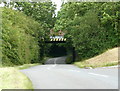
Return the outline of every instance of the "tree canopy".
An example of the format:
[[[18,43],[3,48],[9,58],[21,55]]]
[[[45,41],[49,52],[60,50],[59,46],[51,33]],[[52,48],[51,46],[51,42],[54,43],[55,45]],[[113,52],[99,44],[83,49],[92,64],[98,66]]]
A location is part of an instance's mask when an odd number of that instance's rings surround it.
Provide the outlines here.
[[[56,51],[51,49],[55,48],[59,48],[63,49],[68,52],[64,53],[67,55],[71,55],[72,53],[72,48],[74,47],[76,52],[77,60],[75,61],[79,61],[87,59],[97,55],[103,52],[109,48],[120,46],[119,39],[120,41],[120,35],[119,37],[120,29],[120,2],[71,2],[63,3],[61,7],[61,9],[56,17],[55,13],[56,5],[52,4],[52,2],[43,2],[45,3],[37,2],[11,2],[10,4],[6,3],[4,8],[1,8],[2,12],[2,21],[3,19],[2,26],[2,35],[3,45],[2,43],[3,63],[5,65],[16,65],[28,63],[41,62],[45,56],[49,56],[50,53]],[[61,31],[66,34],[63,36],[67,38],[66,44],[45,44],[43,38],[45,39],[49,39],[50,37],[50,30],[54,30],[53,31],[56,35],[58,31]],[[54,55],[54,52],[53,54],[50,55]]]
[[[69,2],[64,4],[63,4],[61,9],[58,13],[58,16],[55,25],[54,29],[57,31],[58,30],[62,30],[66,32],[67,32],[65,36],[70,39],[67,45],[70,45],[76,49],[78,60],[84,60],[84,59],[92,57],[101,53],[105,50],[109,48],[112,48],[120,45],[120,43],[118,43],[118,41],[120,38],[118,35],[120,32],[120,10],[120,2],[100,2],[102,3],[96,2]]]

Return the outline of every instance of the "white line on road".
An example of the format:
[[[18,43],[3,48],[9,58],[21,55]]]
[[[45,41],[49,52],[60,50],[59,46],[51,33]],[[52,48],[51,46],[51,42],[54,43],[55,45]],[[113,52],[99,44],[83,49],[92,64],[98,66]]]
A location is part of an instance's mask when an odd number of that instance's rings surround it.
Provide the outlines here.
[[[51,66],[54,67],[57,65],[55,64],[53,65]]]
[[[107,77],[109,76],[105,75],[104,75],[92,73],[87,73],[89,74],[98,76]]]
[[[55,64],[56,64],[57,58],[55,58],[54,63]]]

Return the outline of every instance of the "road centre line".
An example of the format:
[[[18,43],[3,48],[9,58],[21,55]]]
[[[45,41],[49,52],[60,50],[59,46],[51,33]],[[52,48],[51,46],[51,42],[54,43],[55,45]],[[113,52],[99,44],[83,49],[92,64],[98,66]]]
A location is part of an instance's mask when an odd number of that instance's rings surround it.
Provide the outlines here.
[[[104,75],[92,73],[87,73],[89,74],[98,76],[107,77],[109,76],[105,75]]]
[[[55,58],[54,63],[56,65],[57,58]]]

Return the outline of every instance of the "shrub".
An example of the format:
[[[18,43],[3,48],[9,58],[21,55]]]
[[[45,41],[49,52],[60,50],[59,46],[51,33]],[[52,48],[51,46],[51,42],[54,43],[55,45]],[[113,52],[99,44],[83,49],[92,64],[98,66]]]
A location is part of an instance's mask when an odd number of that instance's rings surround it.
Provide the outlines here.
[[[33,62],[38,62],[39,56],[39,50],[40,48],[38,44],[40,33],[42,29],[42,28],[38,22],[22,13],[18,12],[18,11],[6,8],[2,8],[2,42],[2,64],[5,65],[14,65],[27,64]]]

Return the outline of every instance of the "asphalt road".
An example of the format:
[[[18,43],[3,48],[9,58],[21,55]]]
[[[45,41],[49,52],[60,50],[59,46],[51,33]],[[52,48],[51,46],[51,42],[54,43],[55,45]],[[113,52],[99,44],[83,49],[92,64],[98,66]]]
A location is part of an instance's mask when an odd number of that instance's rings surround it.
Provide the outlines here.
[[[107,69],[100,68],[92,69],[81,69],[73,65],[61,64],[45,64],[47,65],[43,65],[32,67],[28,69],[21,70],[21,72],[25,73],[30,79],[32,82],[35,89],[118,89],[118,70],[117,68]],[[58,61],[54,62],[51,63],[55,63]],[[53,60],[55,61],[55,59]]]
[[[65,64],[65,62],[66,56],[62,57],[51,58],[46,61],[45,64]]]

